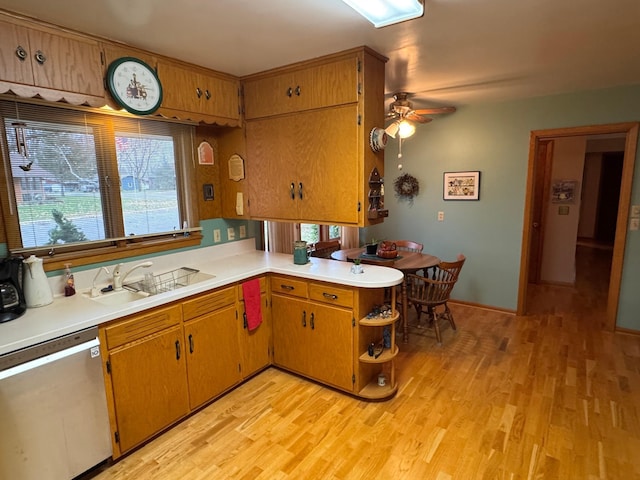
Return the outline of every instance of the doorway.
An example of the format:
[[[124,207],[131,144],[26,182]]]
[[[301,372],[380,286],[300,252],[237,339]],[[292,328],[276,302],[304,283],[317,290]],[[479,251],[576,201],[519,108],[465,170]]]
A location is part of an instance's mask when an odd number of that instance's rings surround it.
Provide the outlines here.
[[[540,179],[545,178],[545,186],[549,181],[548,166],[549,152],[549,140],[577,136],[621,134],[625,136],[625,152],[622,159],[622,172],[619,187],[618,203],[613,243],[613,253],[609,278],[609,286],[606,298],[606,314],[602,325],[607,329],[614,330],[616,322],[620,284],[622,275],[622,263],[627,231],[627,220],[629,213],[631,191],[639,125],[638,123],[619,124],[534,131],[531,133],[522,243],[518,303],[517,314],[526,315],[528,311],[527,299],[528,281],[536,276],[532,262],[540,252],[540,226],[544,227],[544,219],[539,218],[540,198],[548,198],[548,191],[540,192]],[[547,172],[546,178],[541,172]]]

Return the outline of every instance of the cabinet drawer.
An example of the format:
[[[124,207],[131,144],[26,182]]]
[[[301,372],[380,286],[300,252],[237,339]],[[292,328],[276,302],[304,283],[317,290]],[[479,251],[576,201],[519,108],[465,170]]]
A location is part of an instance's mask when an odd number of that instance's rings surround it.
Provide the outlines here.
[[[272,276],[271,279],[271,287],[272,293],[281,293],[303,298],[307,298],[308,292],[307,282],[303,280],[299,280],[288,277]]]
[[[109,350],[133,341],[153,334],[180,323],[181,319],[181,312],[179,304],[167,308],[163,308],[125,320],[111,326],[107,326],[105,330],[107,343],[107,347]]]
[[[236,292],[235,287],[228,287],[211,293],[200,296],[191,300],[185,301],[182,305],[182,310],[184,321],[203,315],[221,308],[227,305],[234,303],[236,299]]]
[[[267,281],[266,277],[261,277],[259,278],[260,288],[260,292],[262,293],[266,292],[267,288]],[[244,301],[244,296],[243,292],[242,283],[238,286],[238,296],[240,301]]]
[[[326,284],[309,282],[309,298],[319,302],[351,308],[353,307],[353,290],[348,288],[342,288]]]

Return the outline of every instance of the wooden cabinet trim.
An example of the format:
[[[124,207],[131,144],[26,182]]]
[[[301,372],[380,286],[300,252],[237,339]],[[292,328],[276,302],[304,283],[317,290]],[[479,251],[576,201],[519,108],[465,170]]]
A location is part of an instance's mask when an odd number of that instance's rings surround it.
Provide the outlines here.
[[[198,296],[190,300],[187,300],[182,303],[182,316],[185,321],[210,313],[227,305],[235,303],[236,299],[236,291],[235,287],[231,286],[206,294]]]
[[[128,319],[118,320],[114,324],[110,325],[105,328],[107,347],[110,350],[169,328],[180,323],[182,318],[180,307],[179,305],[172,305],[172,306],[155,309],[141,315],[136,315]]]

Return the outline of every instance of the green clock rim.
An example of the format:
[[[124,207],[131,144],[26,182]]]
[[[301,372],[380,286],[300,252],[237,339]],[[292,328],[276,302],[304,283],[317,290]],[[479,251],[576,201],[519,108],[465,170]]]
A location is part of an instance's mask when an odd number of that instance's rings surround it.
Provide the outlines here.
[[[109,66],[107,72],[107,84],[110,94],[118,104],[130,113],[141,115],[148,115],[154,113],[161,105],[163,98],[163,88],[160,80],[155,70],[145,62],[135,57],[122,57],[113,61]],[[144,110],[138,110],[127,105],[117,92],[114,83],[114,72],[118,66],[127,61],[134,62],[149,70],[156,80],[159,87],[159,93],[157,101],[150,109]]]

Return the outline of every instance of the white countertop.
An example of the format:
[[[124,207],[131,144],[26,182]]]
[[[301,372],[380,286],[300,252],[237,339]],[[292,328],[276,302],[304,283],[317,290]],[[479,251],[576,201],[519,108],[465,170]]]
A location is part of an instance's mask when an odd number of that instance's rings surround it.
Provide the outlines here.
[[[373,288],[388,287],[399,284],[403,278],[402,272],[392,268],[363,264],[364,274],[354,274],[350,272],[351,263],[325,259],[313,258],[305,265],[294,265],[292,255],[268,253],[254,250],[254,239],[145,259],[153,261],[154,265],[149,269],[139,269],[132,273],[125,283],[139,279],[146,272],[157,274],[181,267],[191,267],[216,277],[195,284],[118,306],[106,306],[95,301],[82,294],[90,289],[98,268],[74,273],[77,294],[67,298],[60,294],[61,277],[48,278],[54,292],[54,302],[44,307],[28,308],[24,315],[14,320],[0,324],[0,355],[34,345],[48,340],[183,298],[243,280],[247,278],[268,273],[275,273],[363,288]],[[104,287],[111,280],[104,274],[100,275],[97,286]],[[139,262],[129,262],[123,268],[124,273]]]

